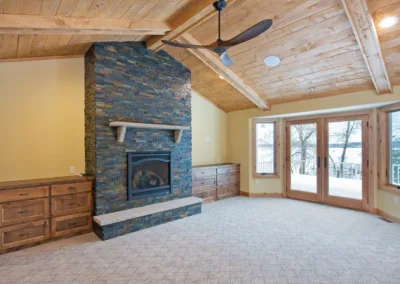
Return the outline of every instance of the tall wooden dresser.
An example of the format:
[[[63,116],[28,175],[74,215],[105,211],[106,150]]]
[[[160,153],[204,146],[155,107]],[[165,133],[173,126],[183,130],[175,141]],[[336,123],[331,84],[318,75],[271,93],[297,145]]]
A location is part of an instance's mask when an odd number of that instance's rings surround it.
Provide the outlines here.
[[[240,165],[238,164],[227,163],[225,164],[194,166],[192,172],[192,195],[203,199],[205,203],[214,201],[235,196],[240,194]]]
[[[92,178],[76,176],[72,177],[55,178],[35,180],[29,180],[17,182],[4,182],[0,183],[0,254],[20,247],[42,242],[46,240],[63,236],[73,235],[82,232],[91,231],[92,225]]]

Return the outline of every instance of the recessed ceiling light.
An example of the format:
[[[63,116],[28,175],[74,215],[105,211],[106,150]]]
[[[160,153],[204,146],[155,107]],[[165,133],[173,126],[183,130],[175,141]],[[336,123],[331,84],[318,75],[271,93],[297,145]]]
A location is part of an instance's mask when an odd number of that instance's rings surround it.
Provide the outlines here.
[[[390,17],[386,17],[380,21],[379,26],[381,28],[385,29],[390,28],[397,24],[399,22],[399,18],[395,16],[388,16]]]
[[[280,63],[280,59],[278,57],[274,56],[269,56],[265,58],[264,61],[265,64],[270,67],[275,67],[279,65]]]
[[[221,75],[219,75],[219,78],[223,80],[224,80],[224,77]]]

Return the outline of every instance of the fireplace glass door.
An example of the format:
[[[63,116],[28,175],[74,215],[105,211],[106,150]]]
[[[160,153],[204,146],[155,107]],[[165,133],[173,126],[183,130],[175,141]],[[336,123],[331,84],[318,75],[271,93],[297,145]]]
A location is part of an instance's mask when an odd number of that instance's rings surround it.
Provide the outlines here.
[[[168,152],[157,152],[155,153],[128,153],[128,199],[130,200],[144,198],[159,195],[164,195],[170,193],[171,187],[171,154]]]

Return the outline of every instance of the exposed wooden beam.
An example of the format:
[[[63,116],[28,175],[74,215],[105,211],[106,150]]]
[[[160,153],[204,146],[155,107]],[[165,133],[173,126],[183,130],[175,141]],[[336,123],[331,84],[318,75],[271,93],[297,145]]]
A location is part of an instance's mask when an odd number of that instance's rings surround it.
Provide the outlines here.
[[[369,71],[378,94],[385,94],[392,93],[392,88],[386,66],[382,54],[379,41],[374,23],[368,9],[366,0],[342,0],[343,5],[350,22]]]
[[[56,16],[19,15],[10,14],[0,14],[0,34],[81,34],[91,35],[94,34],[130,35],[163,35],[171,29],[166,22],[160,21],[136,20],[128,20],[93,18],[66,17]]]
[[[32,61],[52,60],[59,59],[65,59],[78,58],[82,58],[85,56],[82,54],[78,55],[71,55],[53,56],[34,57],[12,58],[0,59],[0,63],[13,62]]]
[[[217,12],[212,4],[216,1],[214,0],[204,0],[202,1],[196,1],[190,5],[171,22],[170,23],[171,31],[167,33],[163,36],[156,36],[152,37],[146,42],[147,48],[152,50],[157,51],[161,50],[165,45],[160,41],[163,40],[174,41],[183,34],[187,32],[204,22],[211,17]],[[227,6],[235,2],[237,0],[227,0]],[[216,27],[217,29],[217,22]]]
[[[268,103],[264,100],[249,86],[238,76],[231,70],[227,67],[223,65],[219,58],[210,51],[206,49],[188,49],[189,53],[190,52],[215,72],[220,75],[230,84],[261,109],[265,110],[269,108]],[[199,45],[201,44],[194,37],[187,33],[185,33],[177,40],[182,43],[187,43]]]

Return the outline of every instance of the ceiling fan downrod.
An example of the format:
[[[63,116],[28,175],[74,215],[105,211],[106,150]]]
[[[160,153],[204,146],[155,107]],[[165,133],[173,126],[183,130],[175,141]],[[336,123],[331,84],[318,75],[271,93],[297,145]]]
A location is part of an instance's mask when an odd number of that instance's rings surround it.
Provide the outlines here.
[[[227,4],[225,0],[217,0],[217,1],[213,3],[213,5],[218,12],[218,41],[222,41],[221,36],[221,11],[225,8]]]

